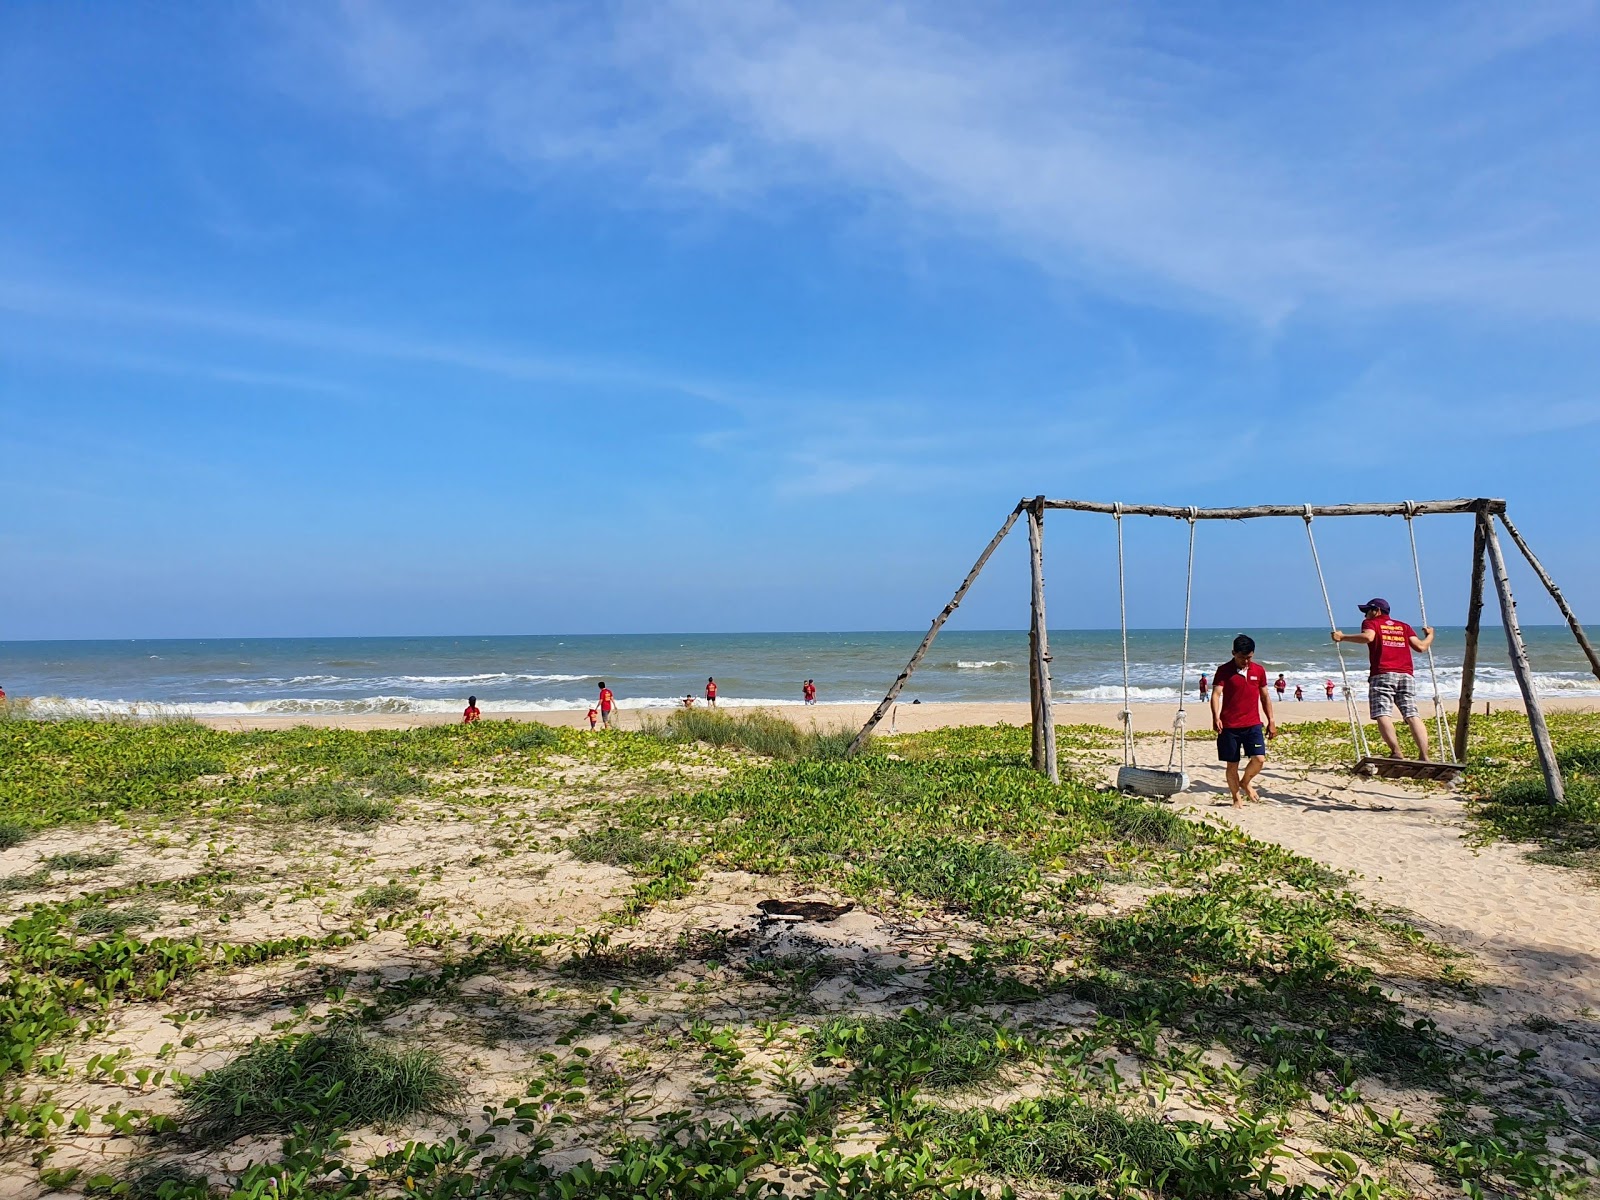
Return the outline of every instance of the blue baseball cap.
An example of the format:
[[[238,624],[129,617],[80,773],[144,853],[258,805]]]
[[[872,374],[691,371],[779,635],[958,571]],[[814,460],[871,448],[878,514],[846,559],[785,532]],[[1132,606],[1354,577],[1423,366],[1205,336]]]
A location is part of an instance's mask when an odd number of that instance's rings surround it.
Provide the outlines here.
[[[1359,607],[1362,612],[1376,609],[1386,615],[1390,613],[1391,609],[1388,601],[1382,598],[1375,597],[1363,603]]]

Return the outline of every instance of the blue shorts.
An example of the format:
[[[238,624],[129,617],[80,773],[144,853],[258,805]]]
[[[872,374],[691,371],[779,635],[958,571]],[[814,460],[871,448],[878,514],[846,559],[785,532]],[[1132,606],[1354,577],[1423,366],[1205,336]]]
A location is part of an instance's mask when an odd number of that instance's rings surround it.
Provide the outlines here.
[[[1238,763],[1242,757],[1265,757],[1267,752],[1263,724],[1257,724],[1248,727],[1234,728],[1224,728],[1217,738],[1218,759],[1223,762]]]

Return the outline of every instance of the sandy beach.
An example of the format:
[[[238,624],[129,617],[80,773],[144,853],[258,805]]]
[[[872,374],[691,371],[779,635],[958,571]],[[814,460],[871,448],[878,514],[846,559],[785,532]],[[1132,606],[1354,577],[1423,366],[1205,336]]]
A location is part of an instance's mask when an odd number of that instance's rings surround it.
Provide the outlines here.
[[[914,732],[967,725],[1026,724],[1029,719],[1027,703],[898,703],[880,725],[882,731]],[[367,713],[363,714],[199,717],[201,723],[214,728],[237,730],[279,729],[299,725],[354,729],[401,729],[455,723],[461,718],[455,713]],[[863,725],[876,705],[864,703],[775,706],[767,710],[797,722],[827,728]],[[1088,724],[1120,728],[1121,705],[1109,703],[1057,704],[1055,717],[1059,725]],[[1311,701],[1297,702],[1291,699],[1277,706],[1279,723],[1345,720],[1346,710],[1343,702]],[[484,719],[529,721],[564,727],[585,726],[586,714],[578,710],[519,712],[487,712]],[[1136,732],[1161,732],[1171,728],[1176,710],[1171,704],[1135,703],[1132,708]],[[638,729],[644,721],[659,720],[673,710],[665,708],[623,709],[617,718],[619,729]],[[1542,698],[1546,711],[1595,711],[1600,705],[1594,698]],[[1499,699],[1475,704],[1474,713],[1522,711],[1521,701]],[[1187,724],[1190,731],[1207,727],[1206,705],[1196,700],[1187,705]],[[1453,714],[1455,701],[1449,699],[1446,711]],[[730,712],[749,711],[729,707]]]

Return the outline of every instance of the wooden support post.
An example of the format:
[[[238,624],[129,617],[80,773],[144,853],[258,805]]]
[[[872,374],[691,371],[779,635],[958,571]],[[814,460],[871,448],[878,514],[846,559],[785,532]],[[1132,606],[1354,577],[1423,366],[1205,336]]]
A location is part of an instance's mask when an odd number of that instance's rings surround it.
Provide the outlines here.
[[[990,557],[1012,528],[1024,506],[1020,503],[1011,513],[983,551],[955,593],[952,599],[934,620],[923,640],[889,690],[847,749],[846,758],[855,755],[867,741],[873,731],[895,702],[906,683],[931,646],[937,634],[960,603]]]
[[[1553,599],[1567,622],[1580,647],[1586,655],[1596,677],[1600,679],[1600,655],[1589,641],[1582,627],[1560,590],[1538,560],[1506,514],[1502,512],[1500,519],[1512,539]]]
[[[1561,803],[1565,800],[1563,780],[1533,682],[1532,670],[1520,630],[1502,551],[1491,518],[1484,514],[1483,523],[1489,566],[1494,576],[1512,666],[1523,697],[1541,768],[1552,803]]]
[[[1049,664],[1048,638],[1042,558],[1042,525],[1045,497],[1039,496],[1028,508],[1028,523],[1031,569],[1030,673],[1032,714],[1034,727],[1034,765],[1048,776],[1053,783],[1059,783],[1059,776]]]
[[[1468,612],[1466,622],[1461,687],[1454,736],[1454,760],[1459,763],[1465,762],[1467,750],[1481,619],[1484,602],[1486,524],[1490,519],[1485,513],[1479,512],[1474,527],[1474,540]]]
[[[1040,702],[1041,696],[1039,681],[1039,658],[1037,648],[1038,634],[1032,617],[1030,604],[1030,623],[1028,645],[1029,690],[1031,743],[1031,763],[1035,769],[1043,771],[1045,756]]]

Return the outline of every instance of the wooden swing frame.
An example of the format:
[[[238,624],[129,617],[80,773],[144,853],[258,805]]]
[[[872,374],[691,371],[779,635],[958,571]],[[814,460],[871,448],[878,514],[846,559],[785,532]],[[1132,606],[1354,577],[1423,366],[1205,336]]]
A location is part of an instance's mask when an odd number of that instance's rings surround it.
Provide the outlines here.
[[[893,705],[939,633],[1020,516],[1027,515],[1031,584],[1029,666],[1033,766],[1057,783],[1059,778],[1051,685],[1043,567],[1043,522],[1046,511],[1053,509],[1111,515],[1161,517],[1182,520],[1241,520],[1288,517],[1303,520],[1315,517],[1473,515],[1474,538],[1461,689],[1454,732],[1454,754],[1458,763],[1466,757],[1486,574],[1492,572],[1512,668],[1519,687],[1551,804],[1565,800],[1564,783],[1537,693],[1495,524],[1498,520],[1557,605],[1599,680],[1600,658],[1564,596],[1510,520],[1504,499],[1480,498],[1415,502],[1326,505],[1266,505],[1213,508],[1118,504],[1074,499],[1049,499],[1042,495],[1019,501],[984,550],[850,746],[847,754],[857,753]],[[1439,769],[1455,764],[1432,764]]]

